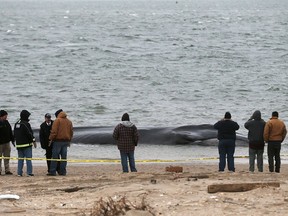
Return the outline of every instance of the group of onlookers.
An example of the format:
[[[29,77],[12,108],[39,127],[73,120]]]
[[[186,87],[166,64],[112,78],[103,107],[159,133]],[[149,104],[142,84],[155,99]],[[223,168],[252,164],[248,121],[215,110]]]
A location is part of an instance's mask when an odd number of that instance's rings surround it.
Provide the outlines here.
[[[36,140],[33,134],[33,131],[29,122],[31,113],[26,110],[22,110],[20,114],[20,119],[14,124],[14,135],[11,126],[7,119],[8,113],[4,110],[0,110],[0,156],[4,158],[5,175],[10,175],[14,174],[10,171],[9,162],[11,150],[10,142],[16,147],[18,154],[18,159],[17,176],[23,176],[23,172],[24,160],[26,159],[27,172],[26,172],[27,176],[34,176],[32,162],[32,147],[37,147]],[[61,108],[54,113],[56,118],[53,122],[51,118],[51,114],[47,113],[45,115],[45,121],[40,125],[39,136],[41,147],[46,150],[46,156],[48,172],[47,176],[56,176],[56,174],[65,176],[67,172],[66,170],[67,162],[67,147],[69,147],[73,136],[73,126],[71,121],[67,117],[67,115]],[[128,113],[124,113],[122,117],[122,122],[115,127],[113,136],[117,143],[121,158],[121,163],[123,172],[129,172],[128,159],[131,172],[137,172],[135,164],[134,154],[135,146],[137,146],[139,136],[137,128],[130,120]],[[2,171],[2,165],[1,167],[2,158],[0,160],[0,176]]]
[[[283,121],[279,119],[279,115],[277,111],[272,112],[272,116],[266,123],[261,117],[261,112],[257,109],[250,118],[243,126],[248,130],[249,150],[249,171],[254,172],[255,157],[257,160],[257,167],[259,172],[263,172],[263,157],[265,142],[268,144],[267,151],[268,157],[269,171],[280,173],[281,160],[280,156],[281,144],[285,138],[287,133],[286,127]],[[228,170],[231,172],[235,172],[234,157],[235,148],[236,132],[239,128],[238,123],[232,120],[230,112],[226,112],[223,119],[214,124],[214,128],[218,130],[218,138],[219,142],[218,146],[219,156],[219,172],[223,172],[225,168],[226,164],[226,157],[227,155]],[[274,167],[274,159],[275,161],[275,170]]]
[[[4,157],[5,174],[10,175],[14,174],[10,170],[9,164],[10,152],[11,152],[10,141],[16,147],[18,154],[17,176],[23,176],[23,172],[24,160],[26,159],[27,172],[26,172],[27,176],[34,176],[32,162],[32,146],[37,147],[36,140],[33,134],[33,131],[29,122],[31,113],[25,109],[20,112],[20,119],[14,124],[14,135],[11,126],[7,119],[8,113],[4,110],[0,110],[0,157]],[[61,109],[55,113],[56,118],[54,122],[51,120],[51,116],[49,113],[45,114],[45,122],[41,123],[39,134],[40,142],[42,148],[46,149],[46,154],[48,170],[47,175],[56,175],[56,170],[59,175],[66,175],[67,155],[67,148],[70,144],[73,134],[73,126],[71,121],[67,117],[66,113]],[[2,171],[1,164],[2,158],[0,161],[0,171]],[[62,159],[61,162],[57,162],[58,159]]]
[[[249,171],[254,172],[255,159],[257,158],[257,167],[259,172],[263,172],[263,157],[265,142],[269,144],[267,150],[268,156],[269,172],[280,172],[280,166],[281,162],[280,157],[281,144],[285,138],[287,133],[285,124],[282,120],[278,119],[278,112],[274,111],[269,121],[265,122],[261,117],[261,112],[257,109],[250,118],[244,125],[248,130],[249,150]],[[46,150],[46,154],[48,173],[46,174],[50,176],[61,175],[66,175],[67,157],[67,147],[69,147],[73,136],[73,126],[71,121],[67,118],[67,114],[61,109],[55,112],[56,119],[53,121],[49,113],[45,113],[45,120],[40,126],[39,136],[41,147]],[[0,156],[4,157],[5,174],[12,175],[9,165],[10,151],[11,153],[10,141],[15,146],[18,152],[18,162],[17,175],[22,177],[23,173],[24,159],[26,159],[27,171],[27,176],[33,176],[32,157],[32,146],[37,146],[33,132],[29,122],[30,113],[26,110],[22,110],[20,114],[20,119],[14,124],[14,136],[10,124],[7,119],[8,113],[4,110],[0,110]],[[137,128],[130,120],[128,113],[124,113],[119,124],[114,128],[113,137],[117,141],[117,146],[120,152],[121,162],[123,172],[129,172],[129,166],[131,172],[137,172],[134,155],[135,147],[138,143],[139,136]],[[217,137],[219,141],[218,145],[219,157],[219,172],[224,172],[227,158],[228,170],[235,173],[234,154],[235,150],[236,132],[239,128],[238,123],[232,120],[230,112],[226,112],[223,119],[214,124],[214,128],[218,130]],[[1,158],[0,163],[0,175],[2,171]],[[274,159],[275,161],[275,170],[274,167]]]

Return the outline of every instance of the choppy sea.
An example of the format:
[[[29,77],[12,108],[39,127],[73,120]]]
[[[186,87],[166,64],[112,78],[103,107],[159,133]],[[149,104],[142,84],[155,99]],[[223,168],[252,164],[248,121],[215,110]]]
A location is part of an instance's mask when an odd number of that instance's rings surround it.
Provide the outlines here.
[[[38,128],[47,112],[52,113],[61,108],[66,111],[75,126],[112,126],[117,124],[124,112],[128,112],[132,121],[138,126],[146,127],[177,126],[196,124],[213,124],[222,117],[226,111],[230,111],[233,119],[241,125],[239,135],[246,136],[247,132],[243,125],[256,108],[261,110],[263,119],[268,120],[272,111],[277,110],[281,119],[288,123],[288,107],[287,103],[288,89],[287,81],[288,61],[288,0],[250,0],[113,0],[0,0],[0,108],[8,111],[11,125],[16,122],[22,109],[27,109],[32,113],[30,122],[33,128]],[[138,147],[135,153],[137,159],[168,159],[187,160],[194,158],[217,157],[218,153],[216,147],[151,145]],[[118,151],[114,145],[99,146],[73,144],[69,152],[69,157],[78,159],[119,158]],[[248,149],[240,146],[236,151],[236,155],[247,155]],[[34,157],[43,157],[44,151],[38,148],[34,151]],[[288,152],[286,140],[281,151],[284,155]],[[12,154],[17,155],[14,148]]]

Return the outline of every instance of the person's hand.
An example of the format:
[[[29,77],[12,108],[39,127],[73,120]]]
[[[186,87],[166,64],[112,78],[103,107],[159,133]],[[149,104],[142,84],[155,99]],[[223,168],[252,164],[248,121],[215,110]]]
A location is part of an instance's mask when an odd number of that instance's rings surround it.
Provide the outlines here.
[[[48,146],[50,147],[52,143],[52,140],[49,140]]]
[[[38,147],[37,146],[37,145],[36,141],[33,142],[34,148]]]

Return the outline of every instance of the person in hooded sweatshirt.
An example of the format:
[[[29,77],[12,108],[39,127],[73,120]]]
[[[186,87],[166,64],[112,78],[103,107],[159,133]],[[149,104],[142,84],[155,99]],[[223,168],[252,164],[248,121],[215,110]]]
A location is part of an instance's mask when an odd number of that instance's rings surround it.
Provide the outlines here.
[[[218,147],[219,155],[219,172],[223,172],[225,170],[226,162],[226,157],[227,155],[228,170],[231,172],[235,172],[234,159],[235,146],[236,136],[236,132],[239,128],[239,127],[238,123],[232,120],[230,112],[226,112],[223,119],[214,124],[214,128],[219,131],[217,137],[219,141]]]
[[[130,120],[128,113],[124,113],[122,117],[122,122],[120,123],[114,128],[113,137],[116,140],[118,149],[119,149],[121,158],[122,171],[126,173],[129,172],[128,165],[128,158],[129,160],[129,164],[131,172],[137,172],[137,170],[135,164],[135,160],[134,156],[135,146],[137,146],[138,142],[139,136],[137,128]]]
[[[22,176],[23,174],[24,158],[26,158],[27,174],[27,176],[34,176],[33,172],[32,161],[32,146],[37,147],[36,141],[30,124],[29,121],[29,116],[32,114],[26,110],[22,110],[20,114],[20,120],[17,121],[14,126],[14,134],[16,142],[16,148],[18,152],[18,165],[17,172],[18,176]]]
[[[245,121],[244,127],[248,130],[249,150],[249,170],[250,172],[254,172],[255,159],[257,156],[257,167],[259,172],[263,172],[263,162],[264,144],[265,146],[263,134],[264,134],[264,128],[266,123],[261,117],[261,112],[258,110],[256,110],[251,117],[246,123]]]
[[[57,159],[59,158],[63,161],[60,161],[60,169],[58,173],[60,175],[61,175],[65,176],[67,173],[66,169],[67,165],[67,149],[70,145],[73,135],[73,125],[71,121],[67,118],[67,114],[61,109],[59,109],[55,114],[56,119],[54,121],[49,138],[49,147],[53,141],[52,154],[52,158],[53,160],[51,161],[49,173],[47,175],[51,176],[55,176],[56,175],[57,167]]]

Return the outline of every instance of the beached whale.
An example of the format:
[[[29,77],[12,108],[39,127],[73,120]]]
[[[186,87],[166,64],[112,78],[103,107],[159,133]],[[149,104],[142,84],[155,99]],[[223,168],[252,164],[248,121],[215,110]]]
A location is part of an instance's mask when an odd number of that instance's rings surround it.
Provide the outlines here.
[[[139,140],[139,144],[155,144],[178,145],[200,145],[215,146],[218,144],[217,135],[217,130],[213,129],[213,125],[207,124],[200,125],[190,125],[178,127],[139,127],[138,129],[140,138]],[[71,143],[80,144],[116,144],[112,136],[114,127],[110,126],[104,127],[98,126],[100,127],[73,127],[74,135]],[[248,146],[248,141],[246,137],[237,136],[236,145]],[[38,137],[39,130],[34,130],[34,136]]]

